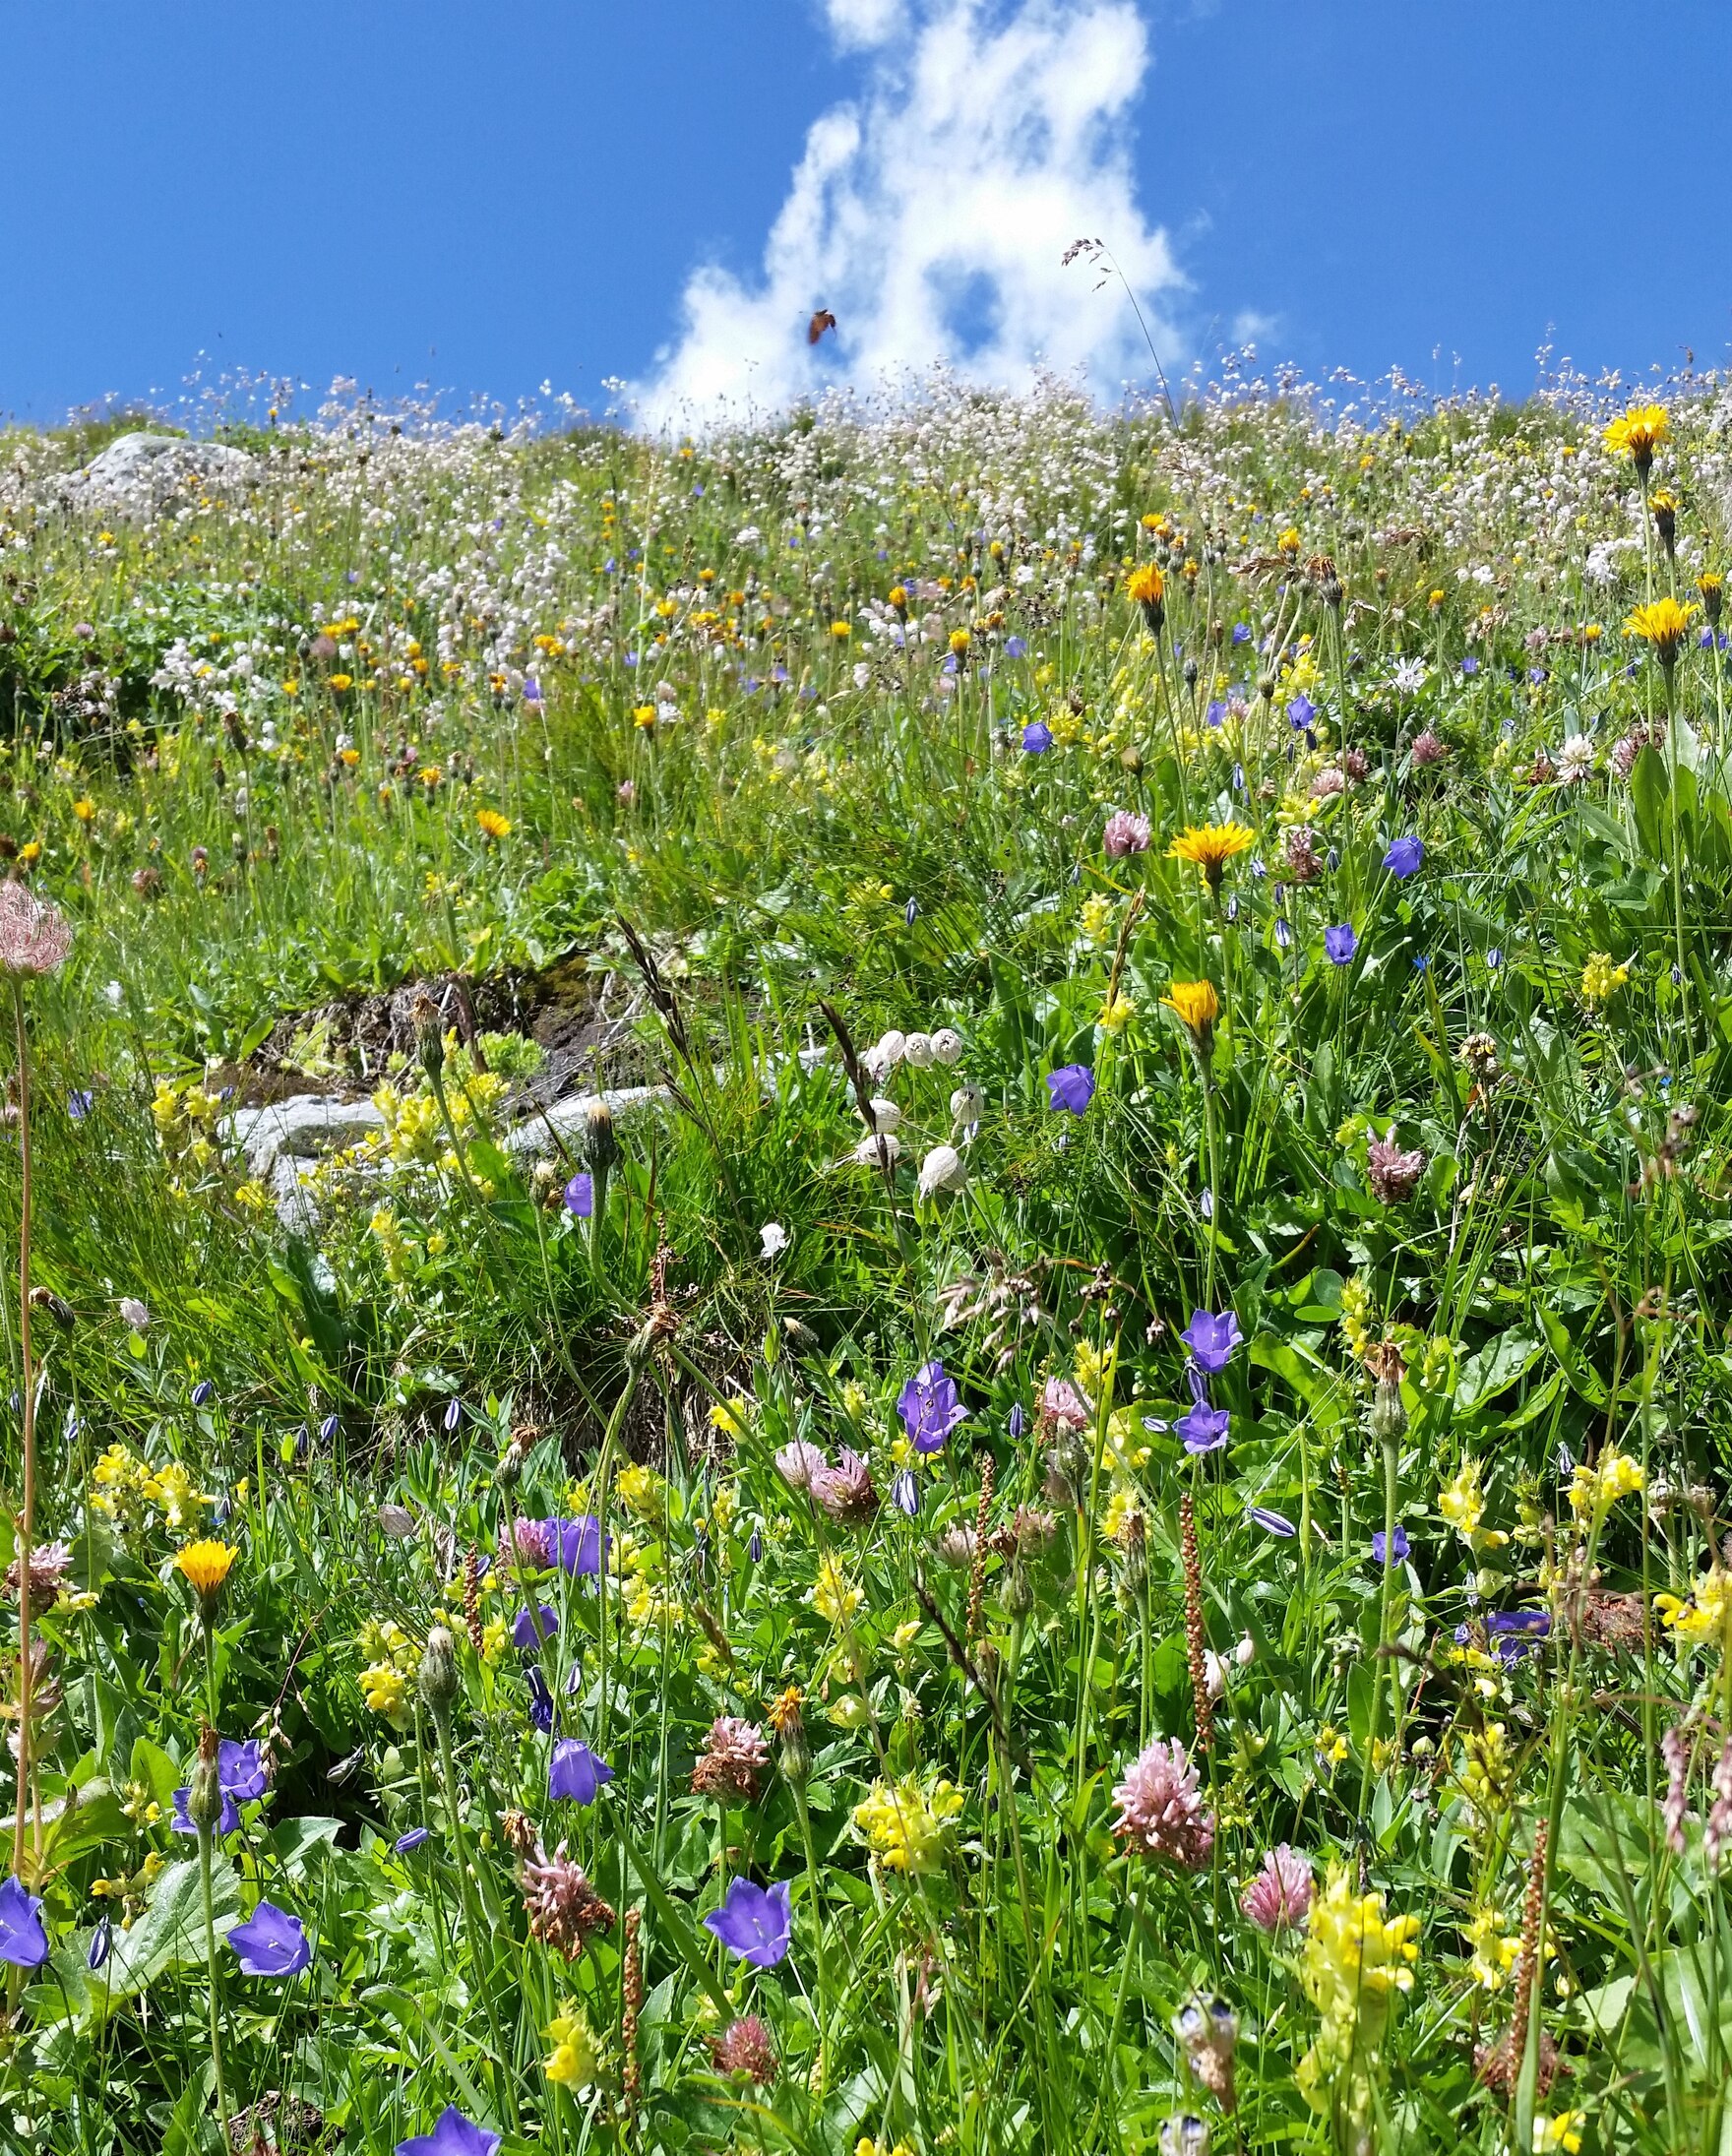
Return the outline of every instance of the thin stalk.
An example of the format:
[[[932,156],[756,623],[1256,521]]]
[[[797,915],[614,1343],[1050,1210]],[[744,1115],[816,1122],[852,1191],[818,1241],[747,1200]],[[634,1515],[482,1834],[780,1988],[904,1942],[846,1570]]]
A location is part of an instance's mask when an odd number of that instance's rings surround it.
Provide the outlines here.
[[[230,2115],[225,2087],[219,2030],[218,1978],[214,1916],[213,1864],[214,1829],[208,1822],[198,1827],[198,1837],[207,1969],[207,2019],[216,2100],[224,2149],[231,2146]]]
[[[32,1699],[31,1556],[33,1546],[35,1495],[35,1377],[31,1334],[31,1281],[32,1182],[29,1042],[22,984],[16,976],[11,983],[17,1045],[21,1174],[21,1213],[19,1259],[19,1316],[22,1368],[22,1508],[18,1525],[19,1617],[20,1621],[18,1796],[13,1861],[15,1876],[23,1872],[32,1775],[31,1739]]]

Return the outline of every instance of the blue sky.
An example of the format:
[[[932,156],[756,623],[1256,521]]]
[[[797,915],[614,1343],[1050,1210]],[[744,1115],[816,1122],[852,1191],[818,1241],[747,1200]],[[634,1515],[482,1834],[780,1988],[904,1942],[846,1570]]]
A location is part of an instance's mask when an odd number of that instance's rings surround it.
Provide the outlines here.
[[[1587,369],[1721,361],[1732,339],[1718,9],[1701,0],[1631,11],[1592,0],[653,0],[635,8],[552,0],[304,0],[278,11],[215,0],[6,0],[8,181],[0,196],[0,410],[41,422],[105,395],[172,394],[194,365],[279,371],[321,385],[344,373],[387,394],[420,379],[511,400],[550,382],[599,409],[616,375],[663,408],[717,386],[764,400],[934,357],[1011,376],[1036,346],[1111,385],[1147,367],[1123,302],[1057,267],[1055,234],[1094,231],[1116,249],[1149,307],[1169,368],[1255,326],[1264,359],[1528,389],[1544,334]],[[820,300],[836,307],[842,331],[810,361],[799,328]]]

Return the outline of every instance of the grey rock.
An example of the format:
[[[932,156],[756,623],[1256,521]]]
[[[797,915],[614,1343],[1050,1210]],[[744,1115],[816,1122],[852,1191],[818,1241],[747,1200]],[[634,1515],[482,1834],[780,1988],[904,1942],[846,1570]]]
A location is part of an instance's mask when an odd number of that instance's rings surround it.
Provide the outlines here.
[[[582,1135],[594,1094],[570,1095],[549,1105],[543,1113],[530,1113],[502,1140],[503,1148],[516,1158],[538,1159],[552,1157],[559,1142],[571,1144]],[[604,1090],[600,1096],[618,1122],[648,1103],[669,1097],[665,1087],[656,1085]]]
[[[252,1174],[264,1179],[281,1155],[308,1160],[353,1144],[385,1129],[383,1114],[368,1100],[345,1101],[319,1095],[299,1095],[260,1108],[236,1110],[227,1120],[226,1131],[230,1142],[245,1151]]]
[[[196,498],[199,494],[232,495],[241,492],[260,475],[257,461],[246,453],[224,444],[137,432],[116,437],[68,485],[71,500],[114,514],[152,516],[176,497]]]

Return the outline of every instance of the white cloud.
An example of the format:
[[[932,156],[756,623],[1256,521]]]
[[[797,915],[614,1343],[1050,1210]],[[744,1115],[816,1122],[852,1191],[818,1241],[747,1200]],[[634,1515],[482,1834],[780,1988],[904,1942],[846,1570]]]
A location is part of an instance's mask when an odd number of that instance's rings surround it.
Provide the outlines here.
[[[864,47],[885,43],[902,29],[905,19],[902,0],[826,0],[826,12],[838,41],[846,48]]]
[[[1151,373],[1146,347],[1123,286],[1060,259],[1079,236],[1099,237],[1113,252],[1160,345],[1164,326],[1150,310],[1154,296],[1182,285],[1164,232],[1147,224],[1138,204],[1128,122],[1148,62],[1146,31],[1135,0],[825,0],[832,30],[843,44],[872,49],[862,95],[815,122],[767,244],[761,279],[747,282],[712,265],[696,271],[683,293],[681,335],[633,393],[644,421],[655,427],[698,425],[776,408],[836,382],[870,391],[942,361],[972,381],[1024,388],[1038,369],[1082,370],[1105,393]],[[820,306],[835,311],[840,328],[814,352],[806,343],[807,318]]]

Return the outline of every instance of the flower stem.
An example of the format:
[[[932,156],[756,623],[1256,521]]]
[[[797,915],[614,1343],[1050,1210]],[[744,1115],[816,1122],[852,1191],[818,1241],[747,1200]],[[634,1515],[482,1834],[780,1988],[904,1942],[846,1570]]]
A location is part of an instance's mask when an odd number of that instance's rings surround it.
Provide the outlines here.
[[[225,2087],[219,2030],[218,1977],[214,1917],[213,1865],[214,1830],[209,1823],[198,1826],[198,1836],[207,1970],[207,2015],[216,2094],[224,2149],[231,2145],[230,2117]]]
[[[458,1874],[462,1912],[472,1971],[481,1988],[492,2046],[492,2058],[498,2090],[514,2127],[518,2123],[515,2087],[504,2046],[488,1973],[480,1956],[485,1936],[475,1906],[466,1840],[462,1822],[448,1713],[434,1715],[443,1788]]]
[[[31,1557],[33,1546],[35,1492],[35,1379],[31,1336],[31,1277],[32,1188],[29,1043],[22,985],[15,977],[12,992],[17,1044],[21,1183],[21,1217],[19,1258],[20,1334],[22,1365],[22,1508],[18,1523],[19,1611],[19,1712],[18,1800],[12,1870],[23,1874],[31,1783],[32,1670],[31,1625]]]

